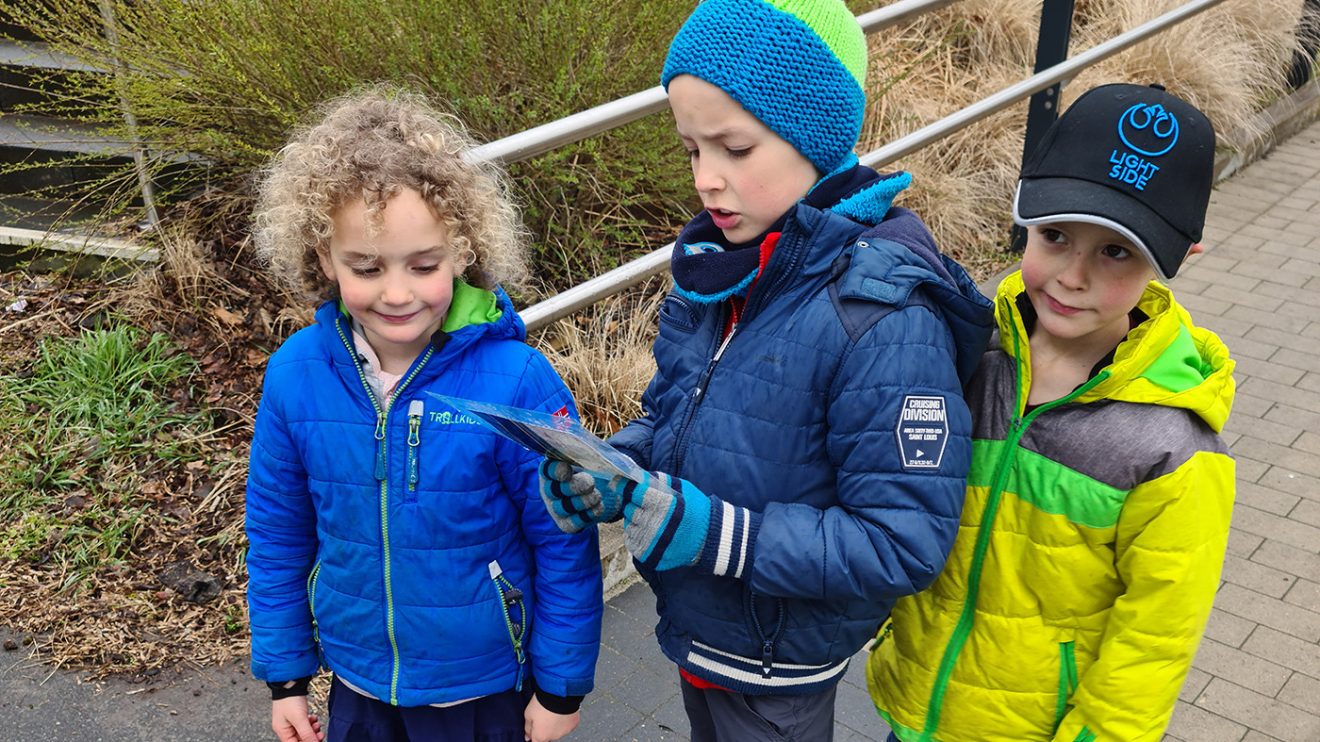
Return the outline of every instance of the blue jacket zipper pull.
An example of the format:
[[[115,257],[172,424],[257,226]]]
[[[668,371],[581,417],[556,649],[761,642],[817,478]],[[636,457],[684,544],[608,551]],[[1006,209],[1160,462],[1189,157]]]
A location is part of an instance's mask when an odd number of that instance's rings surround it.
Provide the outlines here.
[[[762,670],[764,678],[770,678],[772,673],[773,641],[766,640],[763,644],[762,657]]]
[[[379,411],[375,431],[375,439],[378,443],[376,457],[374,474],[377,481],[384,481],[386,474],[386,468],[385,429],[386,413],[383,411]]]
[[[408,447],[408,489],[411,491],[415,490],[419,479],[417,450],[420,442],[419,432],[425,405],[421,399],[410,400],[408,412],[409,426],[409,433],[407,441]]]

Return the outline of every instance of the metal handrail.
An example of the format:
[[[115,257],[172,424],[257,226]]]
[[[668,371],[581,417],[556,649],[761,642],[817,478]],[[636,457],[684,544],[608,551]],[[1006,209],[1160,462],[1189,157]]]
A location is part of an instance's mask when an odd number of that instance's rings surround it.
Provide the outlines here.
[[[1167,28],[1223,2],[1223,0],[1194,0],[1013,85],[859,158],[863,165],[878,167],[892,162],[1054,84],[1069,78],[1078,71],[1095,64]],[[672,243],[527,308],[520,313],[529,331],[533,331],[659,273],[666,268],[673,249]],[[865,15],[880,13],[905,3],[900,3]],[[929,5],[946,5],[947,1]]]
[[[668,108],[668,99],[663,87],[657,86],[518,133],[475,148],[467,155],[470,159],[481,161],[493,160],[508,163],[521,161],[623,125]],[[859,15],[857,19],[864,32],[870,33],[951,4],[958,0],[902,0],[889,6]]]
[[[858,15],[857,20],[863,31],[868,35],[873,32],[889,26],[904,22],[928,12],[940,9],[958,0],[904,0],[885,7]]]
[[[665,89],[658,85],[651,88],[474,148],[468,154],[469,159],[480,161],[494,160],[506,163],[521,161],[633,121],[669,107]]]

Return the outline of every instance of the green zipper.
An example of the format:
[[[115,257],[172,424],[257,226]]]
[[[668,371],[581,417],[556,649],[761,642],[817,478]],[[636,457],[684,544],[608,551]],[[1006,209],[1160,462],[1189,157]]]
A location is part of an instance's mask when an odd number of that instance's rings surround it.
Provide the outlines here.
[[[388,516],[388,481],[386,475],[387,447],[387,417],[392,403],[425,365],[433,354],[435,348],[430,345],[408,375],[396,385],[394,391],[387,397],[383,409],[367,380],[363,368],[354,351],[353,345],[344,332],[342,322],[336,319],[336,330],[354,362],[361,382],[377,414],[374,436],[378,443],[375,467],[375,476],[379,483],[380,516],[382,539],[384,583],[387,614],[387,632],[392,652],[392,666],[389,704],[398,706],[397,687],[400,663],[398,646],[395,630],[395,619],[392,592],[390,548]]]
[[[864,646],[864,651],[869,653],[883,644],[891,634],[893,629],[893,624],[892,620],[887,620],[882,626],[880,631]]]
[[[1060,664],[1055,718],[1052,730],[1057,731],[1065,715],[1068,701],[1076,690],[1078,682],[1073,641],[1059,643],[1060,655]]]
[[[419,472],[418,449],[420,441],[420,428],[424,407],[422,400],[416,399],[409,403],[408,417],[409,431],[407,441],[407,490],[410,494],[415,493],[419,478]]]
[[[999,502],[1021,438],[1029,426],[1040,414],[1069,402],[1088,391],[1108,377],[1109,373],[1104,371],[1066,396],[1038,407],[1029,414],[1023,416],[1022,384],[1024,360],[1021,353],[1019,336],[1015,325],[1013,334],[1014,356],[1018,364],[1018,380],[1015,384],[1014,417],[1010,425],[1002,455],[997,463],[986,505],[982,512],[979,530],[967,579],[968,593],[958,620],[941,660],[931,694],[926,719],[919,742],[931,742],[938,726],[947,685],[959,655],[971,632],[979,589],[979,583]]]
[[[515,587],[504,575],[498,561],[491,561],[488,566],[491,578],[500,600],[501,608],[507,631],[514,651],[518,669],[515,690],[521,692],[523,685],[526,660],[524,641],[528,630],[528,619],[522,591]],[[519,608],[519,618],[515,622],[510,611],[515,604]]]
[[[321,561],[317,560],[307,579],[307,586],[309,609],[311,616],[314,642],[318,656],[318,662],[320,666],[325,667],[324,654],[320,643],[319,632],[319,628],[316,617],[314,598],[317,582],[321,565]]]

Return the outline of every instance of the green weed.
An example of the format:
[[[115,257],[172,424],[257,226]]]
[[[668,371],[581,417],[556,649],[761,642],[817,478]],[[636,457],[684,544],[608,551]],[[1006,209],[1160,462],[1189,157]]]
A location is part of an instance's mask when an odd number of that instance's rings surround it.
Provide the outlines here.
[[[230,605],[225,612],[224,624],[223,628],[225,633],[231,635],[236,634],[243,630],[244,626],[243,613],[242,609],[236,605]]]
[[[175,350],[163,334],[146,335],[133,327],[121,326],[43,342],[30,368],[7,375],[0,397],[0,430],[11,444],[6,458],[13,463],[0,474],[0,557],[42,564],[50,562],[67,571],[66,587],[105,563],[123,559],[143,530],[150,499],[141,492],[145,474],[168,464],[195,458],[201,453],[184,441],[206,424],[200,416],[176,411],[167,392],[185,382],[196,366],[191,359]]]

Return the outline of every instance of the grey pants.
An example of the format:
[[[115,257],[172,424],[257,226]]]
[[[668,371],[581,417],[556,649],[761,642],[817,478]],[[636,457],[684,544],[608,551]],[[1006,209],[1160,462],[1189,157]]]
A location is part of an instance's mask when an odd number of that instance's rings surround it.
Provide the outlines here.
[[[720,690],[702,690],[681,679],[684,706],[691,724],[691,742],[832,742],[833,734],[836,687],[811,695],[750,695]]]

